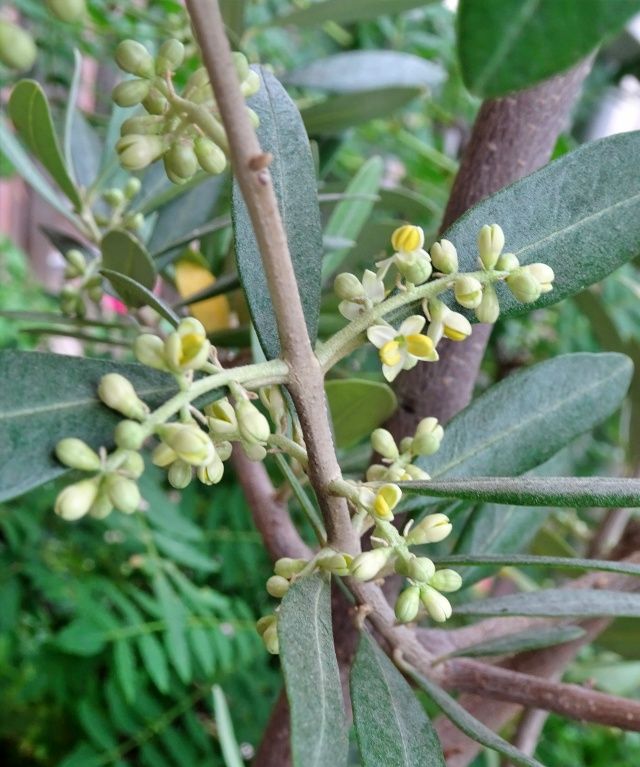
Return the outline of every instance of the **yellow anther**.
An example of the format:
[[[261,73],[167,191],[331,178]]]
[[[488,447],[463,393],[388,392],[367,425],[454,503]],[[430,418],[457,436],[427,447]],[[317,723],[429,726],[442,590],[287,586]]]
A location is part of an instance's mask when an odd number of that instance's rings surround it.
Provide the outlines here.
[[[379,356],[382,363],[389,366],[395,365],[401,361],[402,357],[399,351],[400,343],[394,339],[384,344],[379,351]]]
[[[413,334],[406,337],[407,351],[412,355],[419,358],[423,358],[431,356],[434,350],[433,340],[424,334]]]
[[[391,237],[391,244],[395,251],[402,252],[411,252],[423,247],[424,241],[424,234],[421,228],[413,225],[406,225],[398,228],[394,231]]]

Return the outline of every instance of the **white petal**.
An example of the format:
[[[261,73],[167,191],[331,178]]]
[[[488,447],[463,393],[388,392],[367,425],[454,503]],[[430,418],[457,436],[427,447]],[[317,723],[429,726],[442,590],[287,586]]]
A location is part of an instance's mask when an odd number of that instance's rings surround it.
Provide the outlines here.
[[[380,303],[384,298],[385,294],[383,281],[377,277],[376,273],[370,270],[365,270],[362,281],[362,283],[366,296],[375,304]]]
[[[370,327],[367,331],[367,336],[370,342],[374,344],[377,348],[381,348],[388,342],[394,339],[396,335],[394,328],[389,325],[377,325]]]
[[[357,318],[361,314],[363,310],[362,306],[354,302],[344,300],[340,302],[338,307],[339,311],[345,318],[349,320],[353,320]]]
[[[392,366],[382,365],[382,371],[384,376],[387,381],[392,382],[403,368],[404,360],[399,360],[401,361]]]
[[[432,339],[435,347],[441,339],[443,335],[444,326],[442,322],[436,321],[432,321],[428,327],[427,336]]]
[[[412,315],[403,321],[398,331],[400,335],[406,336],[421,333],[426,321],[424,317],[419,315]]]
[[[420,359],[410,354],[407,354],[403,366],[403,370],[409,370],[414,368],[417,364]]]

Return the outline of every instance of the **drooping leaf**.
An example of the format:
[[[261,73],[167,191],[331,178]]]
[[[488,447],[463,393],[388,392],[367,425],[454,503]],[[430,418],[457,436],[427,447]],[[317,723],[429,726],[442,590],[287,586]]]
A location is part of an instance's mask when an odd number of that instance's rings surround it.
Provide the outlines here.
[[[55,131],[47,98],[40,85],[32,80],[21,80],[13,89],[10,97],[8,107],[9,114],[18,133],[26,144],[47,170],[75,207],[79,209],[82,204],[80,197],[66,167]]]
[[[97,397],[97,387],[102,376],[111,372],[119,372],[131,381],[140,397],[153,408],[177,392],[176,385],[172,377],[142,366],[44,353],[3,350],[0,354],[0,368],[3,372],[3,384],[0,388],[0,432],[4,436],[0,441],[0,501],[17,496],[64,473],[66,469],[53,457],[53,449],[60,439],[71,436],[77,437],[96,447],[109,440],[114,426],[122,417],[101,404]]]
[[[508,655],[548,647],[576,640],[585,635],[585,630],[578,626],[560,626],[541,627],[511,634],[471,645],[449,654],[445,657],[483,657],[501,655]]]
[[[217,733],[226,767],[243,767],[245,763],[243,759],[234,733],[233,724],[228,705],[222,689],[219,685],[213,685],[213,701],[215,717],[217,729]]]
[[[525,593],[520,593],[486,599],[457,606],[455,610],[457,614],[476,615],[524,615],[546,617],[587,617],[602,616],[640,618],[640,594],[596,589],[593,590],[556,588]]]
[[[456,498],[473,501],[524,506],[597,507],[640,507],[640,479],[600,477],[476,477],[460,480],[398,482],[404,492],[444,498]]]
[[[156,636],[150,633],[143,633],[138,637],[137,644],[145,669],[149,677],[161,693],[168,693],[170,679],[169,670],[165,653],[161,645]]]
[[[421,687],[451,721],[464,733],[470,738],[508,758],[510,762],[521,767],[545,767],[533,757],[528,756],[502,738],[480,721],[474,717],[461,705],[440,687],[429,679],[410,668],[406,668],[406,672],[417,685]]]
[[[618,32],[629,18],[640,10],[640,3],[636,0],[521,0],[461,0],[458,12],[458,51],[465,83],[473,91],[485,97],[495,97],[530,86],[568,68],[592,51],[601,41],[609,39]]]
[[[378,157],[372,157],[364,163],[345,189],[345,199],[339,202],[333,210],[325,228],[324,237],[341,237],[355,242],[361,230],[372,212],[382,179],[384,168],[383,160]],[[338,268],[352,247],[348,246],[335,249],[325,255],[322,265],[322,277],[327,278]]]
[[[186,684],[191,680],[192,672],[191,657],[186,638],[186,630],[187,612],[182,602],[166,577],[163,572],[157,571],[152,582],[155,595],[161,607],[163,616],[166,622],[166,631],[164,635],[166,652],[180,679]]]
[[[419,463],[433,476],[452,478],[486,474],[492,472],[507,476],[517,476],[544,462],[572,440],[609,416],[620,404],[628,388],[632,373],[631,361],[623,355],[612,353],[597,354],[578,353],[560,356],[525,369],[501,381],[475,400],[448,424],[440,450],[435,455]]]
[[[320,767],[326,765],[344,767],[347,762],[348,743],[339,672],[334,648],[331,621],[330,584],[320,574],[296,580],[283,599],[278,618],[278,632],[281,658],[292,721],[291,746],[294,767]]]
[[[363,633],[359,642],[357,654],[351,671],[350,684],[355,730],[363,763],[367,767],[416,767],[444,767],[445,763],[440,744],[432,726],[416,696],[400,673],[383,652],[367,634]]]
[[[458,249],[461,271],[472,271],[477,268],[477,234],[484,224],[498,223],[504,229],[506,240],[505,250],[514,253],[522,264],[544,262],[555,271],[553,290],[543,295],[533,304],[519,304],[504,284],[497,285],[502,316],[510,316],[555,303],[602,279],[621,265],[640,254],[640,148],[640,131],[613,136],[584,145],[554,162],[482,201],[457,220],[444,234]]]
[[[258,136],[262,149],[274,155],[270,170],[284,225],[310,338],[315,342],[320,302],[322,238],[314,165],[307,136],[297,109],[276,78],[264,70],[260,70],[261,88],[249,102],[260,118]],[[265,354],[269,359],[278,356],[280,348],[275,319],[260,255],[247,208],[236,182],[233,193],[233,214],[238,270],[246,294],[254,325]]]
[[[336,445],[341,448],[351,447],[367,436],[393,413],[397,405],[396,397],[392,389],[384,383],[362,379],[340,379],[325,382],[325,388],[333,423]]]
[[[102,263],[104,269],[124,275],[151,291],[155,285],[156,275],[155,266],[143,244],[133,235],[125,230],[113,229],[104,236],[101,243]],[[119,286],[114,286],[123,300],[129,306],[135,307],[143,305],[146,301],[141,302],[140,293],[124,283],[120,283]]]
[[[68,251],[72,249],[77,249],[86,253],[87,251],[85,244],[75,237],[64,231],[52,228],[45,225],[40,225],[39,228],[47,238],[59,251],[63,256]]]
[[[595,570],[640,576],[640,565],[624,561],[620,562],[609,560],[588,559],[576,557],[566,557],[544,556],[524,554],[477,554],[472,552],[468,554],[455,554],[442,557],[434,557],[434,561],[441,565],[463,566],[480,564],[485,565],[526,567],[527,566],[536,566],[569,570]]]
[[[65,114],[63,144],[64,144],[64,155],[67,167],[73,180],[76,181],[73,164],[72,153],[72,127],[77,103],[82,71],[82,58],[80,52],[75,48],[73,52],[74,62],[74,67],[73,74],[69,90],[67,96],[67,101]]]
[[[374,90],[363,90],[331,96],[324,100],[303,109],[301,113],[307,132],[312,136],[332,136],[337,135],[354,126],[377,118],[391,115],[425,92],[420,88],[406,86],[382,88]]]
[[[287,74],[284,79],[286,84],[328,91],[335,93],[349,93],[395,87],[433,88],[441,83],[445,77],[443,69],[438,65],[415,55],[398,51],[382,50],[355,50],[336,54],[314,61],[310,64]]]
[[[342,0],[322,0],[318,2],[314,2],[303,8],[293,10],[285,15],[274,17],[269,24],[287,25],[314,28],[328,21],[343,24],[375,18],[387,14],[395,14],[428,4],[429,0],[350,0],[346,2]]]
[[[152,308],[161,316],[169,322],[175,327],[179,322],[179,318],[171,308],[165,304],[162,300],[146,287],[130,277],[117,271],[105,268],[100,271],[109,281],[118,295],[124,298],[129,306],[148,306]]]

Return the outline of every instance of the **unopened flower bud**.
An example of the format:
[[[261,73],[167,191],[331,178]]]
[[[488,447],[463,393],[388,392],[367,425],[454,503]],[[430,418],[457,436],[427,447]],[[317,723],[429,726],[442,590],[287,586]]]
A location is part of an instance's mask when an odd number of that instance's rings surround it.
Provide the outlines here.
[[[412,464],[410,464],[405,467],[405,471],[408,476],[408,480],[430,480],[430,475],[419,467]]]
[[[344,576],[349,575],[349,569],[353,561],[352,557],[347,554],[334,551],[336,552],[326,552],[318,561],[318,568],[337,575]]]
[[[88,514],[92,517],[98,519],[105,519],[113,510],[113,505],[110,500],[107,492],[103,490],[100,490],[95,500],[89,509]]]
[[[429,585],[441,592],[454,592],[460,589],[462,585],[462,579],[459,573],[450,569],[443,569],[436,572],[429,580]]]
[[[401,592],[396,602],[395,609],[395,615],[399,623],[408,623],[414,620],[417,616],[420,604],[420,587],[412,585]]]
[[[279,559],[275,562],[274,569],[275,574],[288,579],[302,571],[307,564],[307,561],[303,559],[297,559],[285,557]]]
[[[393,552],[393,549],[389,547],[382,547],[364,552],[355,557],[350,566],[350,574],[357,579],[363,581],[369,581],[376,577],[380,571],[384,568]]]
[[[398,456],[398,449],[394,439],[390,432],[387,429],[379,428],[374,430],[371,436],[371,444],[373,449],[385,458],[395,460]]]
[[[494,324],[499,317],[500,309],[498,298],[495,289],[492,284],[487,284],[484,288],[482,300],[479,305],[474,311],[479,322]]]
[[[86,9],[85,0],[45,0],[50,11],[60,20],[68,23],[72,23],[80,20],[86,13]]]
[[[120,128],[120,135],[124,136],[132,134],[147,135],[159,135],[165,132],[166,126],[166,120],[164,116],[158,115],[141,115],[129,118],[123,122]]]
[[[74,272],[74,276],[78,276],[84,274],[86,267],[86,260],[84,254],[79,250],[75,249],[71,249],[66,252],[64,256],[68,266],[72,268]]]
[[[242,95],[247,98],[257,93],[260,88],[260,75],[255,71],[251,69],[241,84]]]
[[[288,592],[290,584],[287,579],[278,575],[273,575],[266,581],[266,590],[272,597],[280,599]]]
[[[117,424],[114,434],[114,439],[117,446],[123,449],[138,451],[141,447],[146,437],[146,433],[140,424],[131,420],[124,420]]]
[[[152,463],[159,467],[165,467],[177,460],[177,455],[165,442],[160,442],[154,449],[152,453]]]
[[[162,76],[166,72],[175,72],[183,63],[185,52],[183,43],[176,39],[169,39],[160,46],[158,54],[156,58],[156,73]]]
[[[337,275],[334,281],[334,291],[338,298],[342,300],[352,301],[364,297],[365,293],[364,287],[355,275],[347,272],[344,272]]]
[[[380,464],[372,464],[367,468],[366,475],[366,480],[369,482],[384,481],[388,479],[388,467],[384,465]]]
[[[482,297],[482,285],[476,278],[469,276],[461,276],[454,282],[454,293],[457,302],[466,308],[472,309],[476,307],[480,304]]]
[[[440,513],[434,513],[426,516],[418,523],[412,527],[406,537],[408,545],[420,545],[430,543],[435,543],[443,540],[450,534],[452,527],[448,517],[444,514]]]
[[[415,455],[426,456],[431,455],[436,452],[439,448],[444,435],[444,431],[436,418],[429,417],[421,420],[416,429],[415,436],[411,444],[411,452]]]
[[[541,285],[532,273],[523,268],[520,268],[509,275],[505,281],[516,300],[522,303],[531,303],[536,301],[539,297],[542,291]]]
[[[490,225],[484,225],[480,230],[477,240],[481,264],[486,270],[490,270],[494,268],[505,244],[505,239],[503,231],[497,223]]]
[[[99,486],[99,478],[90,478],[70,485],[64,488],[57,496],[54,508],[56,514],[64,519],[68,521],[74,521],[86,515],[96,498]]]
[[[0,19],[0,63],[11,69],[22,71],[31,69],[37,56],[37,48],[31,35],[19,26],[4,19]]]
[[[417,285],[422,284],[428,280],[432,273],[432,267],[430,258],[425,251],[414,251],[407,253],[401,252],[396,257],[395,264],[397,269],[407,282]]]
[[[124,513],[130,514],[137,510],[141,499],[139,490],[135,481],[118,475],[112,475],[107,478],[106,487],[109,498],[113,506]]]
[[[205,137],[201,136],[195,139],[194,144],[195,155],[200,166],[204,171],[212,175],[217,175],[223,172],[226,168],[227,160],[225,153],[220,147],[211,140]]]
[[[433,620],[437,622],[444,622],[451,617],[452,611],[451,605],[447,598],[431,587],[424,584],[420,586],[420,598],[425,608]]]
[[[107,203],[112,207],[117,207],[123,204],[125,199],[122,190],[117,188],[112,188],[105,190],[102,196],[106,203]]]
[[[198,161],[193,146],[193,141],[181,139],[172,144],[164,156],[165,167],[176,177],[181,180],[188,180],[195,174],[198,169]]]
[[[263,641],[268,652],[273,655],[279,654],[279,641],[277,631],[277,623],[275,622],[266,628],[262,635]]]
[[[276,615],[272,614],[265,616],[261,617],[256,623],[256,628],[260,636],[262,636],[267,628],[273,624],[276,623],[277,619]]]
[[[157,432],[160,437],[177,455],[183,461],[194,466],[205,466],[213,460],[215,452],[215,448],[209,436],[194,424],[169,423],[158,427]]]
[[[100,469],[101,465],[100,458],[86,443],[79,439],[75,438],[66,438],[59,441],[56,446],[55,451],[57,457],[59,461],[68,467],[84,471],[96,471]]]
[[[217,437],[228,438],[232,438],[237,435],[238,427],[235,409],[226,397],[205,406],[204,410],[209,428],[212,434]]]
[[[143,169],[156,160],[162,155],[165,149],[165,145],[163,139],[158,136],[130,134],[122,137],[117,142],[116,147],[122,167],[130,171],[134,171]]]
[[[236,51],[232,53],[233,62],[235,67],[238,79],[241,82],[245,80],[250,71],[248,60],[244,54]]]
[[[147,80],[137,79],[126,80],[116,85],[112,92],[112,100],[119,106],[124,108],[134,106],[141,103],[149,94],[150,84]]]
[[[141,187],[141,181],[135,177],[130,177],[126,183],[123,191],[126,199],[130,200],[134,198],[140,191]]]
[[[158,337],[151,334],[141,334],[135,339],[133,348],[134,354],[138,361],[143,364],[153,368],[165,371],[167,370],[167,366],[164,355],[164,342]]]
[[[391,244],[395,251],[400,252],[410,252],[422,248],[424,244],[424,232],[420,227],[409,225],[405,225],[396,229],[391,236]]]
[[[170,485],[176,489],[184,489],[190,484],[193,474],[192,466],[183,461],[178,459],[173,462],[170,466],[167,473],[167,478]]]
[[[128,215],[124,220],[126,227],[130,230],[136,232],[140,231],[143,227],[145,222],[144,215],[140,212],[133,215]]]
[[[546,264],[542,263],[532,263],[523,268],[536,279],[540,286],[541,293],[545,293],[549,292],[553,289],[552,284],[555,276],[553,269]]]
[[[120,466],[119,469],[127,474],[130,478],[137,479],[144,473],[144,460],[138,451],[127,451],[125,459]]]
[[[520,265],[518,258],[512,253],[503,253],[499,257],[495,267],[497,270],[510,272],[518,268]]]
[[[402,438],[400,442],[399,449],[401,454],[409,453],[410,452],[413,440],[413,437],[408,436]]]
[[[434,267],[441,273],[448,274],[458,271],[458,257],[456,248],[448,239],[443,239],[438,242],[434,243],[430,251],[431,259]]]
[[[217,452],[214,452],[214,457],[206,466],[198,467],[196,473],[199,480],[206,485],[213,485],[220,482],[224,473],[224,464]]]
[[[169,102],[162,92],[156,87],[151,87],[147,96],[142,103],[143,106],[148,113],[152,115],[164,115],[169,108]]]
[[[406,564],[406,569],[404,573],[414,581],[423,582],[425,583],[430,581],[435,572],[435,565],[428,557],[412,557]]]
[[[249,460],[256,462],[260,462],[264,460],[267,454],[266,448],[260,444],[251,444],[246,442],[242,442],[242,449]]]
[[[243,441],[250,444],[265,444],[270,434],[270,427],[267,418],[247,399],[242,399],[236,404],[235,409],[240,436]]]
[[[153,58],[145,46],[134,40],[124,40],[117,46],[115,54],[116,62],[121,69],[126,72],[141,78],[147,78],[151,77],[155,74]]]
[[[116,373],[111,373],[102,377],[98,389],[98,396],[108,407],[121,413],[131,419],[144,420],[150,409],[139,399],[132,384],[123,376]]]
[[[459,342],[463,341],[471,335],[472,329],[470,322],[460,313],[452,311],[448,311],[445,316],[442,322],[442,331],[444,336],[453,341]]]

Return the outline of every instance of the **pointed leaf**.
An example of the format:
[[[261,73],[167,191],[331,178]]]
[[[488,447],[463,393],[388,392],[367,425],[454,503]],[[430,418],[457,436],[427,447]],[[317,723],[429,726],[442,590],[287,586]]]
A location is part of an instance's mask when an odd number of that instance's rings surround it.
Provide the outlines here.
[[[397,405],[395,394],[389,386],[380,382],[363,379],[328,380],[325,385],[325,389],[334,428],[334,432],[337,446],[341,448],[351,447],[369,435],[393,413]]]
[[[152,308],[172,325],[175,327],[179,324],[179,317],[158,297],[143,285],[130,277],[117,271],[105,268],[99,271],[106,277],[119,295],[124,298],[126,295],[127,305],[136,307],[143,306],[148,306]]]
[[[125,699],[128,703],[134,703],[136,696],[136,663],[131,641],[127,639],[118,639],[114,644],[114,663],[116,675]]]
[[[508,655],[548,647],[576,640],[584,636],[587,631],[579,626],[552,626],[550,627],[538,627],[534,629],[511,634],[471,645],[449,654],[445,657],[483,657],[501,655]]]
[[[387,14],[395,14],[428,4],[429,0],[350,0],[346,2],[342,0],[322,0],[318,2],[314,2],[306,7],[294,10],[286,14],[272,19],[270,23],[283,26],[288,25],[314,28],[328,21],[343,24],[377,18],[379,16]]]
[[[146,671],[152,681],[161,693],[167,693],[169,689],[170,676],[166,656],[158,639],[152,633],[144,633],[139,636],[137,642],[138,648]]]
[[[282,601],[278,619],[278,631],[281,658],[292,721],[291,747],[294,767],[344,767],[347,762],[348,742],[340,679],[333,641],[331,621],[330,584],[320,574],[298,579],[291,587]]]
[[[477,554],[472,552],[468,554],[457,554],[440,557],[434,557],[434,561],[441,565],[467,566],[480,564],[485,565],[526,567],[527,566],[537,566],[567,570],[596,570],[640,576],[640,565],[625,561],[620,562],[608,560],[588,559],[576,557],[564,557],[542,556],[523,554]]]
[[[244,767],[244,763],[237,740],[234,733],[233,724],[227,702],[222,689],[219,685],[213,685],[213,701],[217,733],[226,767]]]
[[[76,208],[81,208],[82,201],[66,167],[55,131],[47,98],[40,85],[32,80],[22,80],[14,88],[9,99],[8,111],[19,135],[48,171]]]
[[[258,137],[263,150],[274,155],[270,170],[284,225],[310,338],[314,342],[316,337],[320,299],[320,277],[322,250],[322,235],[316,187],[315,169],[307,136],[297,109],[276,78],[266,70],[260,70],[261,86],[259,92],[248,102],[260,117]],[[275,318],[259,251],[247,209],[239,188],[235,182],[233,194],[233,216],[238,270],[246,294],[254,325],[265,354],[269,358],[277,357],[280,349]]]
[[[434,729],[414,693],[399,671],[370,637],[363,632],[359,642],[357,654],[351,671],[350,684],[355,728],[363,764],[369,767],[444,767],[445,763],[441,747]]]
[[[145,247],[136,237],[124,230],[113,229],[104,236],[101,243],[103,269],[121,274],[140,284],[151,291],[155,285],[156,275],[155,266]],[[121,282],[117,289],[119,294],[128,306],[136,307],[143,305],[146,301],[141,302],[140,292]]]
[[[191,657],[186,639],[186,629],[187,613],[186,609],[163,572],[157,572],[153,580],[153,587],[155,595],[161,607],[163,616],[166,622],[165,645],[168,656],[180,679],[186,684],[190,682],[192,674]]]
[[[559,589],[546,589],[534,592],[511,594],[506,596],[491,598],[456,606],[455,610],[456,614],[477,615],[522,615],[546,617],[584,617],[605,616],[640,618],[640,594],[603,590]]]
[[[485,97],[495,97],[530,86],[568,68],[593,50],[601,41],[609,39],[618,32],[629,18],[640,10],[640,3],[636,0],[563,0],[461,0],[458,13],[458,49],[464,81],[471,90]]]

